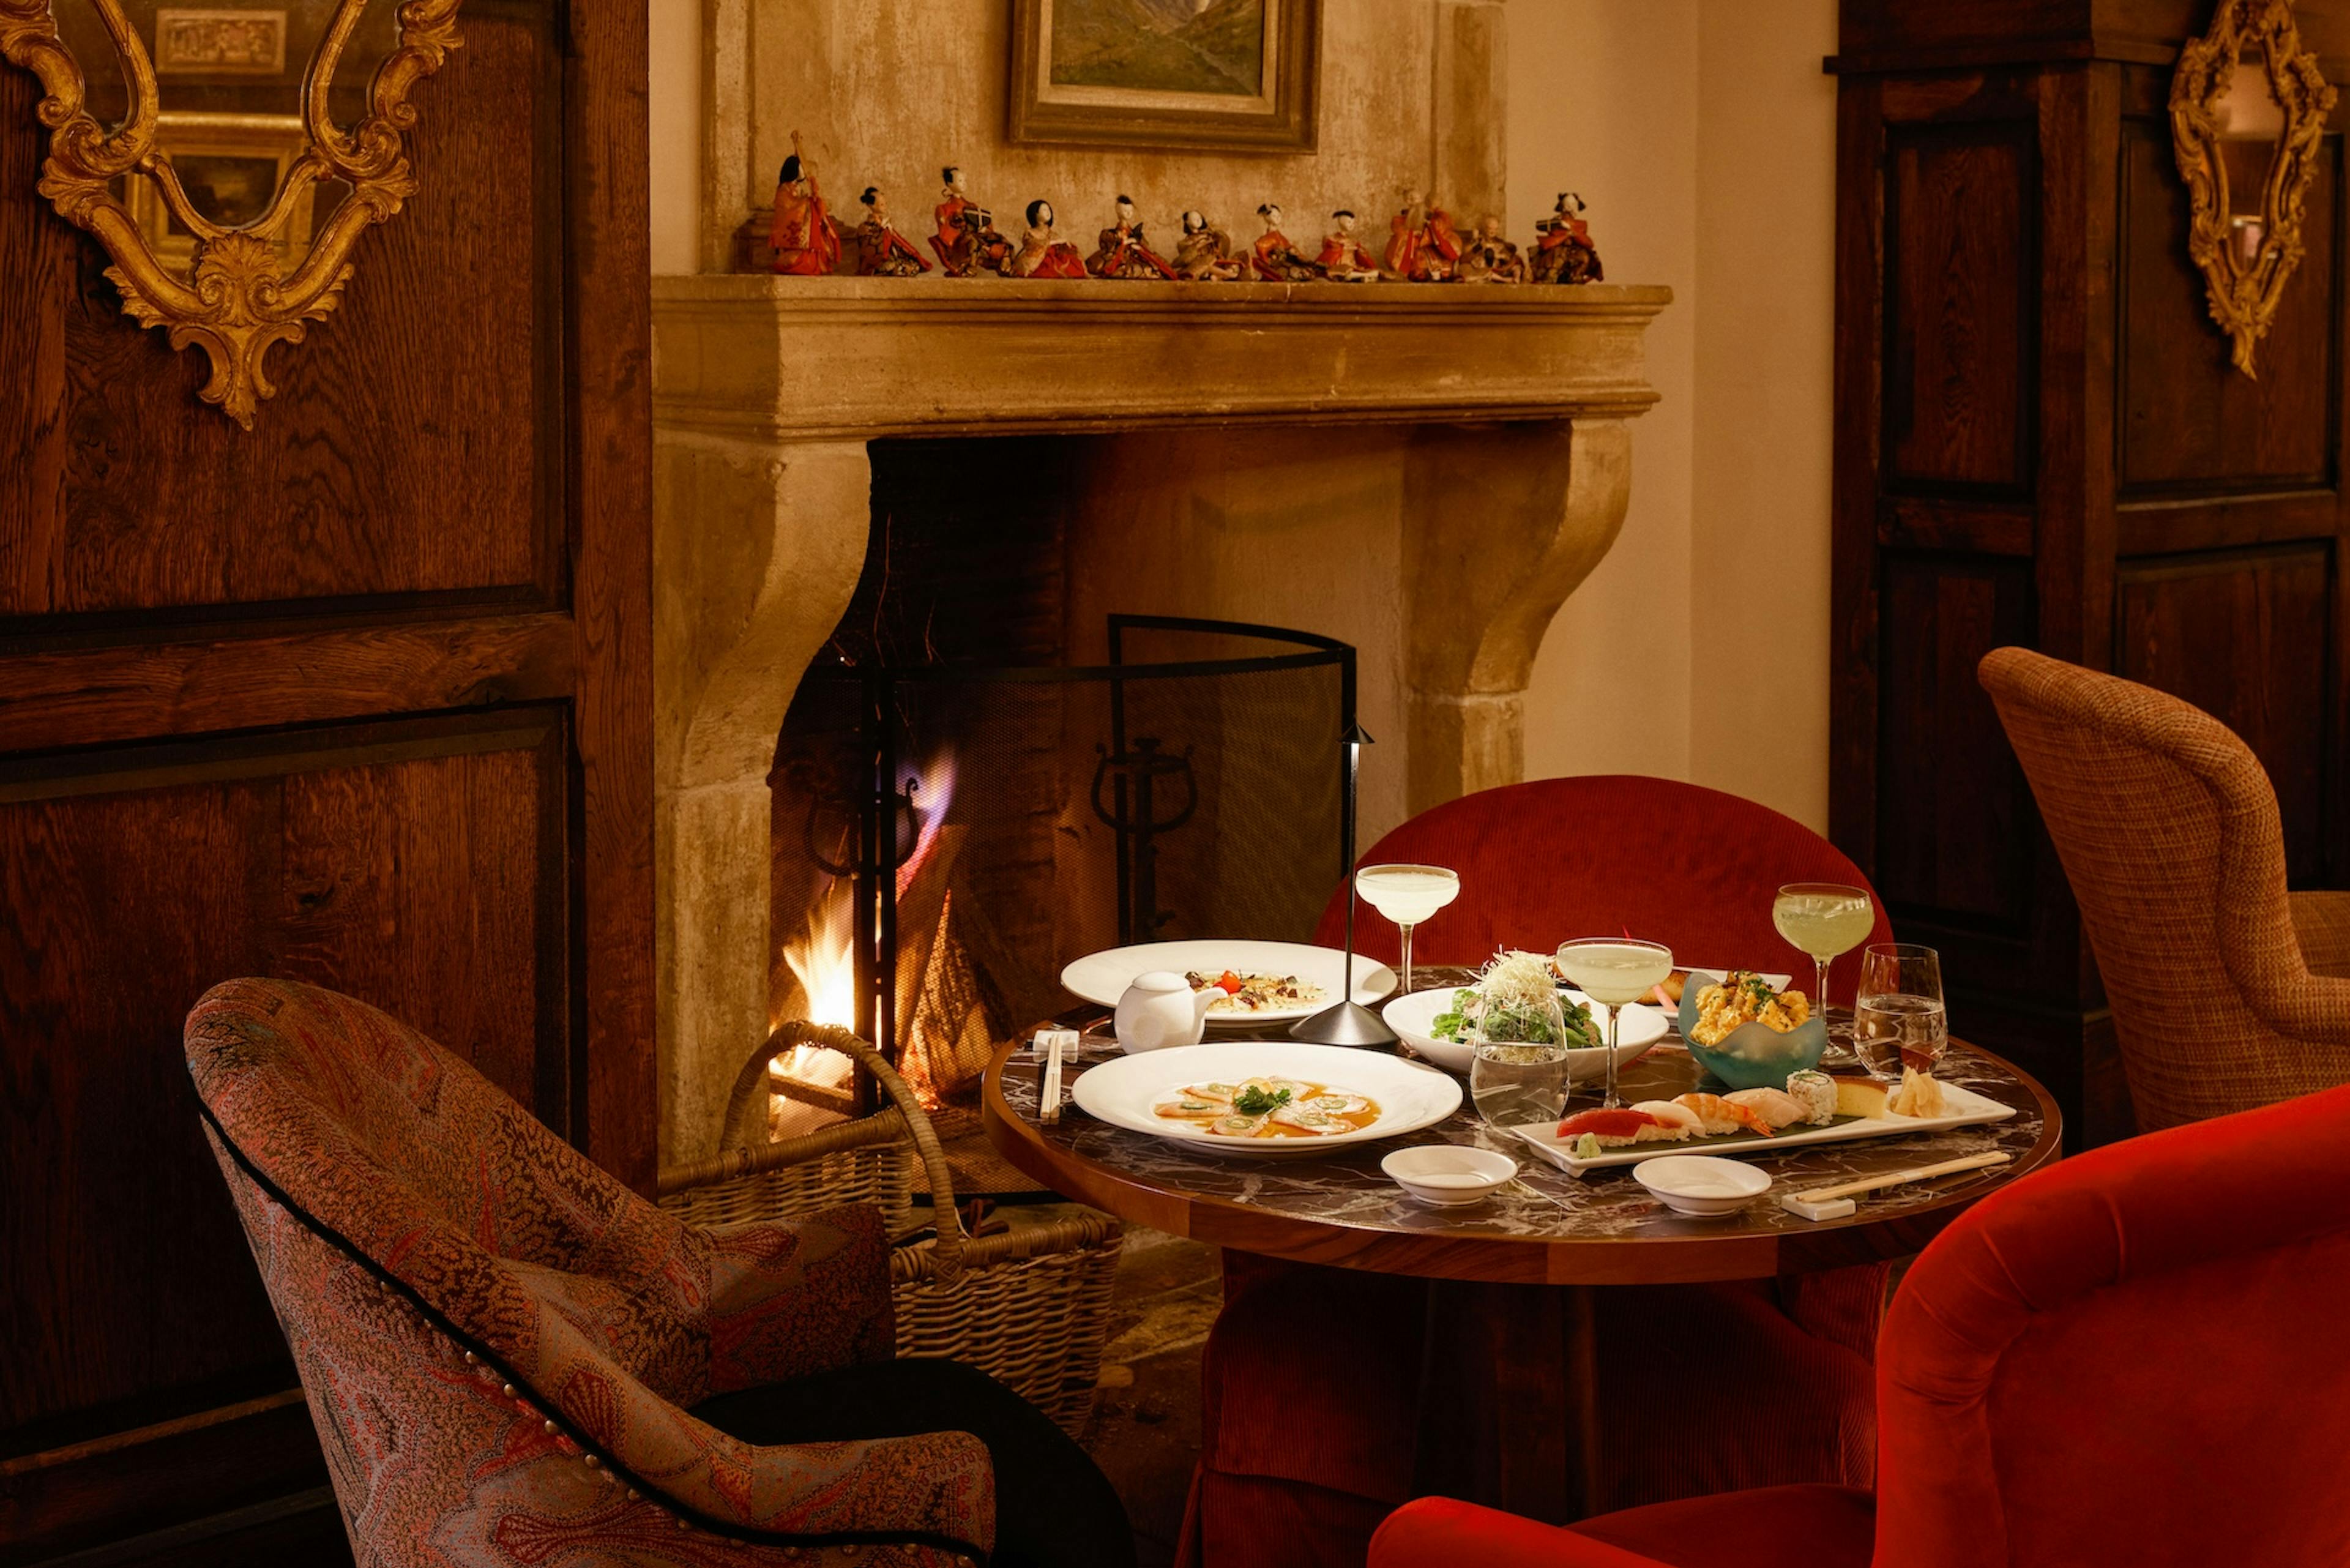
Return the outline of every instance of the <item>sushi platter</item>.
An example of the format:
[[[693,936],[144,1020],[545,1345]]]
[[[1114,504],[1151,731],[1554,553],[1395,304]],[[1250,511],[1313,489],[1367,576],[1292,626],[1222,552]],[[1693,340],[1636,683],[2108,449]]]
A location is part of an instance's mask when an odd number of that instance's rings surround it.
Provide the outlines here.
[[[1506,1128],[1546,1160],[1577,1178],[1594,1170],[1628,1167],[1659,1156],[1698,1154],[1731,1157],[1777,1153],[1805,1147],[1927,1132],[1999,1122],[2016,1116],[2015,1107],[1958,1085],[1946,1084],[1939,1086],[1942,1103],[1939,1115],[1908,1116],[1881,1111],[1868,1116],[1838,1116],[1825,1126],[1793,1125],[1770,1135],[1746,1130],[1674,1141],[1638,1142],[1603,1148],[1595,1155],[1580,1155],[1576,1138],[1558,1136],[1559,1123],[1545,1121]]]

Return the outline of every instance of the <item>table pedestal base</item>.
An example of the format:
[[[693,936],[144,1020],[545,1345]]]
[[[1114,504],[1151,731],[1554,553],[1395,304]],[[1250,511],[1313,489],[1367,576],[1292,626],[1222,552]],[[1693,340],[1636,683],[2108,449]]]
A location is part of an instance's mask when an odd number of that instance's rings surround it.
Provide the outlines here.
[[[1461,1498],[1553,1524],[1567,1524],[1590,1514],[1601,1500],[1595,1287],[1520,1285],[1431,1280],[1421,1367],[1420,1423],[1414,1469],[1416,1492]]]

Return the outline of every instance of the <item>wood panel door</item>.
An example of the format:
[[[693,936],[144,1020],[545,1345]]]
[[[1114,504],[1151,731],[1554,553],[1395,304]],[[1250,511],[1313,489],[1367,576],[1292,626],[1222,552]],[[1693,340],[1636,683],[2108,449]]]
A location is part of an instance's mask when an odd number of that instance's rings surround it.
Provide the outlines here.
[[[1832,835],[1875,878],[1903,936],[1942,949],[1956,1023],[2026,1064],[2058,1094],[2077,1140],[2102,1141],[2132,1126],[2110,1021],[2064,875],[1974,668],[1991,648],[2016,643],[2172,691],[2220,716],[2259,754],[2278,792],[2294,886],[2350,883],[2350,585],[2341,568],[2350,514],[2342,480],[2350,205],[2338,125],[2324,136],[2305,215],[2304,253],[2250,378],[2234,369],[2187,251],[2189,202],[2173,155],[2167,98],[2178,42],[2211,10],[2170,0],[2112,0],[2095,19],[2049,7],[1959,7],[1891,0],[1846,9],[1840,87]],[[2297,22],[2335,80],[2350,73],[2350,0],[2301,0]]]
[[[123,317],[99,247],[56,217],[34,189],[44,148],[29,76],[0,67],[0,258],[12,283],[0,337],[0,1563],[130,1541],[110,1561],[206,1561],[237,1539],[336,1546],[339,1527],[316,1509],[326,1476],[282,1340],[198,1126],[179,1038],[182,1015],[205,987],[238,974],[284,975],[337,988],[396,1012],[459,1053],[600,1162],[640,1187],[653,1175],[649,333],[642,8],[469,0],[460,49],[417,92],[416,197],[361,241],[339,309],[270,361],[277,390],[249,434],[194,399],[203,364]],[[284,1534],[306,1506],[327,1528]]]

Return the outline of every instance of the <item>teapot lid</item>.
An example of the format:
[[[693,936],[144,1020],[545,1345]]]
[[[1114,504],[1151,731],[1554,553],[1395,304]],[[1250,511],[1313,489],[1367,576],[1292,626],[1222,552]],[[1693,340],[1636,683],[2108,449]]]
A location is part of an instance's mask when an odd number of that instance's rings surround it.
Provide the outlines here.
[[[1144,971],[1136,976],[1130,983],[1130,988],[1153,992],[1188,992],[1191,989],[1188,981],[1182,974],[1166,971]]]

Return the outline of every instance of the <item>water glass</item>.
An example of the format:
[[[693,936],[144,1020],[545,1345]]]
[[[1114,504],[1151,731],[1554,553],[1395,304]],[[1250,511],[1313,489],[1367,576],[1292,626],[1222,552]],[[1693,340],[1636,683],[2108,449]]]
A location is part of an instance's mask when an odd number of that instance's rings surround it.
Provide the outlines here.
[[[1471,1100],[1481,1118],[1495,1128],[1558,1119],[1564,1115],[1569,1080],[1564,1012],[1555,992],[1534,1005],[1507,1005],[1490,992],[1485,995],[1471,1039],[1473,1054],[1470,1076]]]
[[[1871,944],[1863,954],[1855,1018],[1855,1050],[1863,1064],[1875,1078],[1898,1079],[1905,1066],[1929,1073],[1947,1049],[1948,1034],[1946,1007],[1937,950],[1914,943]]]

